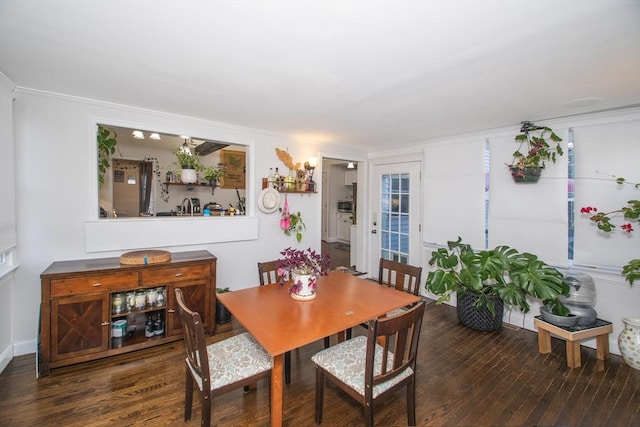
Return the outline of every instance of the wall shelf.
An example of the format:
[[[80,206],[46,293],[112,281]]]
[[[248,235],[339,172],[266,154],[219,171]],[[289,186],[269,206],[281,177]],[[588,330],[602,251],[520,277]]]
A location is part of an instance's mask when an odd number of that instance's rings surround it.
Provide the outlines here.
[[[215,190],[218,186],[217,184],[215,185],[200,183],[193,183],[171,182],[164,182],[163,184],[166,188],[167,195],[169,192],[169,186],[178,186],[187,187],[187,190],[190,191],[197,187],[202,188],[212,187],[212,194],[213,195]]]

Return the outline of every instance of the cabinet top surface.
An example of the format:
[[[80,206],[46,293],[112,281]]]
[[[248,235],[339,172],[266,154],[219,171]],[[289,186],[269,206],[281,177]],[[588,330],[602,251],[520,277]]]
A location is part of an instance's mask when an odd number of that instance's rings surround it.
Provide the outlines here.
[[[59,261],[53,262],[41,275],[42,278],[59,274],[95,272],[114,270],[119,270],[123,271],[130,270],[139,270],[149,268],[159,268],[184,263],[206,261],[212,262],[218,259],[209,252],[205,250],[193,251],[171,253],[171,261],[162,263],[158,263],[147,265],[125,265],[120,263],[120,257]]]

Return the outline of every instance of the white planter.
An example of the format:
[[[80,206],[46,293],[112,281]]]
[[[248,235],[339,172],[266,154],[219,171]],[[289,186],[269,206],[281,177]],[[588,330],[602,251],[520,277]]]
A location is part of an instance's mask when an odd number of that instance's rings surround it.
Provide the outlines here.
[[[188,184],[191,183],[196,183],[197,181],[197,174],[195,169],[182,169],[181,172],[181,179],[182,183]]]
[[[618,337],[618,345],[624,360],[630,367],[640,370],[640,318],[624,318],[623,320],[625,327]]]
[[[312,275],[302,275],[292,272],[292,280],[293,282],[290,294],[294,299],[307,300],[315,298],[316,289],[316,277]]]

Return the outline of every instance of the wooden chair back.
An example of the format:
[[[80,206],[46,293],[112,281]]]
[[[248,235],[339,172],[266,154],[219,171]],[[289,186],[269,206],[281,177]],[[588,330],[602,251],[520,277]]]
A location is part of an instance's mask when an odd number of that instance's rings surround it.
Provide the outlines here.
[[[262,286],[266,284],[277,283],[280,279],[277,273],[278,268],[279,260],[275,260],[271,261],[263,262],[258,262],[258,268],[260,285]]]
[[[387,286],[416,295],[418,296],[422,270],[422,267],[418,267],[382,258],[381,257],[379,265],[379,273],[378,280],[379,284]]]
[[[183,332],[183,340],[187,356],[187,363],[192,372],[199,377],[203,385],[202,390],[210,390],[210,372],[203,324],[199,313],[190,310],[185,304],[184,297],[181,289],[176,288],[175,293],[177,304],[178,314],[181,320]]]
[[[424,302],[420,301],[402,314],[392,317],[369,320],[369,332],[367,336],[367,352],[365,366],[365,401],[373,402],[372,390],[374,386],[399,375],[408,368],[412,369],[413,373],[395,386],[397,388],[412,381],[416,371],[416,363],[418,352],[418,343],[422,326],[422,317],[424,313]],[[376,374],[374,368],[375,364],[374,357],[377,343],[382,345],[382,370]]]

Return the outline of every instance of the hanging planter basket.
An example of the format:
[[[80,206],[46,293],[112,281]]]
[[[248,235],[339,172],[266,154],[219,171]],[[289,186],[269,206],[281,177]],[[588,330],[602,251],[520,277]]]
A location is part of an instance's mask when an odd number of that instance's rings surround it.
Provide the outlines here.
[[[509,166],[509,169],[515,183],[534,183],[538,182],[544,168],[545,167],[526,167],[522,168],[517,166]]]

